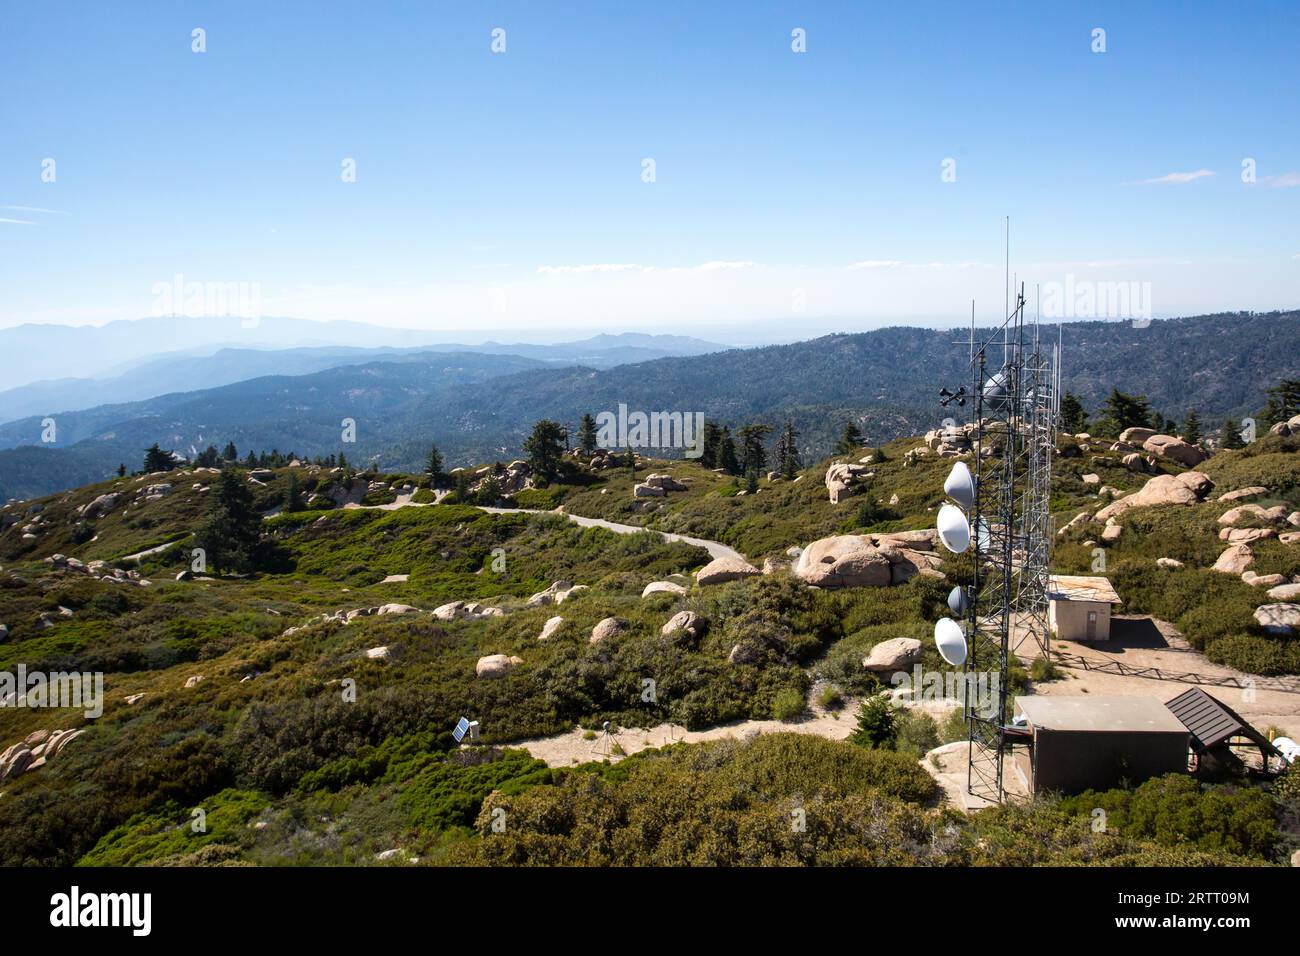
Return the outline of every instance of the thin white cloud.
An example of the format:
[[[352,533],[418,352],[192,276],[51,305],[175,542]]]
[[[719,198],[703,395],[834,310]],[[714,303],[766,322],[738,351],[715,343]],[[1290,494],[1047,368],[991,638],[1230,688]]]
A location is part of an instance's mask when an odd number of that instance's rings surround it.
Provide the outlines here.
[[[1207,169],[1201,169],[1190,172],[1172,172],[1160,177],[1140,180],[1135,183],[1139,185],[1154,184],[1184,184],[1194,182],[1201,179],[1214,176],[1214,172]]]
[[[1271,188],[1278,188],[1295,187],[1300,186],[1300,172],[1290,172],[1279,176],[1272,176],[1264,177],[1263,182]]]
[[[728,270],[754,268],[757,264],[751,261],[738,261],[712,260],[695,266],[669,268],[669,272],[714,272]]]
[[[33,221],[0,217],[0,223],[30,225],[35,224]]]
[[[897,260],[863,260],[849,264],[847,270],[854,271],[868,269],[891,268],[896,268],[905,264]]]
[[[40,213],[64,215],[68,215],[67,211],[38,207],[34,207],[18,205],[2,205],[0,209],[22,212]]]

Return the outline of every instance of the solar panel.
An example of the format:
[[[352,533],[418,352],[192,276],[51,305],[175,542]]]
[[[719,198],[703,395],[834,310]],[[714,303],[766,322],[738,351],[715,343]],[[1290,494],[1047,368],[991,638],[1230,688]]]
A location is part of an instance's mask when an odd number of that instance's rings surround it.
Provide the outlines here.
[[[458,722],[452,733],[454,740],[458,743],[462,742],[463,738],[470,728],[470,721],[463,716]]]

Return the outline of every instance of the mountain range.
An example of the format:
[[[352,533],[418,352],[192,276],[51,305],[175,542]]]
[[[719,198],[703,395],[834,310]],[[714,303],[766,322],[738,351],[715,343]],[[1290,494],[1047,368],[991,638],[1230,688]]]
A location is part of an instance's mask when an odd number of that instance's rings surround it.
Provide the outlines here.
[[[796,423],[806,456],[825,455],[845,421],[857,420],[871,444],[935,427],[946,413],[937,406],[937,389],[970,383],[966,332],[898,327],[864,333],[832,335],[794,344],[662,358],[605,368],[507,353],[416,351],[294,375],[276,375],[55,415],[57,443],[41,443],[42,417],[30,416],[0,426],[0,496],[28,497],[103,478],[120,463],[136,469],[144,448],[156,441],[185,455],[233,440],[241,452],[277,450],[311,456],[344,450],[351,461],[371,460],[382,469],[417,468],[435,441],[450,465],[516,457],[533,422],[547,416],[573,427],[584,412],[614,411],[621,403],[633,410],[698,412],[734,427],[750,421]],[[1264,390],[1283,378],[1300,378],[1300,312],[1223,314],[1156,321],[1144,326],[1112,321],[1069,323],[1062,328],[1064,385],[1095,410],[1112,388],[1146,396],[1159,412],[1179,420],[1193,407],[1209,425],[1253,412],[1264,404]],[[976,342],[989,341],[988,364],[996,370],[1002,341],[986,328],[975,333]],[[341,442],[344,418],[356,421],[355,445]],[[1046,342],[1056,342],[1058,327],[1044,325],[1040,333]]]

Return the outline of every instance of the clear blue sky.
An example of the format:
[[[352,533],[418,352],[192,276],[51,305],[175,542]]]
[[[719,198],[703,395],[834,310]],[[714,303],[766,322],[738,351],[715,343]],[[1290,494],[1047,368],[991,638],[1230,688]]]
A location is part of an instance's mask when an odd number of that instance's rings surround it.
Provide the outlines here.
[[[0,272],[0,326],[27,321],[95,322],[148,315],[158,281],[258,282],[265,312],[483,332],[538,323],[621,328],[782,318],[800,291],[803,314],[839,316],[852,327],[968,311],[970,298],[1002,308],[1002,216],[1012,215],[1014,268],[1033,283],[1074,276],[1151,282],[1155,314],[1300,306],[1300,5],[1293,3],[990,4],[762,3],[6,3],[0,9],[0,206]],[[206,29],[207,53],[191,53],[192,28]],[[1240,181],[1244,157],[1256,159],[1258,183]],[[807,30],[807,53],[791,52],[793,28]],[[41,183],[41,161],[56,159],[57,182]],[[340,181],[344,158],[357,160],[357,183]],[[506,29],[506,53],[489,50],[494,27]],[[1092,53],[1092,28],[1105,28],[1107,52]],[[943,159],[956,159],[957,182],[941,182]],[[656,160],[656,182],[641,182],[644,157]],[[1146,182],[1179,173],[1187,182]]]

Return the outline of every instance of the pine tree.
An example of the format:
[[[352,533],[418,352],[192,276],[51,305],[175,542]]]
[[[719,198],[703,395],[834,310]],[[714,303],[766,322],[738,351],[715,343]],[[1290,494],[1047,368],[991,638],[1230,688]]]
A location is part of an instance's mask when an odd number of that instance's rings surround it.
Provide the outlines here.
[[[1062,398],[1060,408],[1061,426],[1066,432],[1077,433],[1086,431],[1088,423],[1088,416],[1078,397],[1071,392],[1067,391]]]
[[[161,449],[157,442],[146,449],[143,467],[145,474],[172,470],[176,466],[172,453]]]
[[[737,457],[735,443],[728,426],[724,426],[721,434],[716,468],[722,468],[728,475],[737,475],[741,473],[740,464]]]
[[[302,497],[300,485],[297,475],[293,470],[289,475],[285,509],[286,512],[296,512],[304,510],[305,506]]]
[[[1230,419],[1224,422],[1220,432],[1220,447],[1224,449],[1239,449],[1245,447],[1245,443],[1242,438],[1239,425]]]
[[[1190,444],[1199,444],[1202,439],[1200,418],[1194,408],[1188,411],[1185,421],[1183,431],[1183,440]]]
[[[238,452],[234,442],[228,442],[222,453],[222,458],[228,462],[233,462],[238,460]]]
[[[1282,379],[1278,385],[1265,391],[1269,397],[1265,408],[1259,415],[1265,426],[1271,426],[1300,414],[1300,379]]]
[[[848,738],[851,743],[867,749],[894,749],[897,740],[898,730],[896,717],[891,703],[886,695],[875,695],[868,697],[859,707],[857,727]]]
[[[801,456],[797,446],[797,439],[799,434],[792,422],[787,420],[777,441],[775,452],[775,462],[776,470],[780,475],[788,480],[793,480],[797,472],[802,466]]]
[[[524,449],[534,473],[546,483],[558,477],[566,431],[559,423],[549,419],[544,419],[535,423],[531,434],[524,442]]]
[[[761,472],[766,466],[768,458],[765,443],[768,436],[772,431],[771,426],[759,423],[753,423],[743,426],[738,432],[741,454],[741,467],[743,472],[757,471]]]
[[[845,425],[841,436],[835,446],[835,453],[842,455],[851,455],[865,443],[862,432],[856,423],[850,422]]]
[[[120,463],[117,470],[118,477],[125,477],[126,473],[126,467],[124,463]]]
[[[242,474],[232,470],[222,470],[207,520],[196,536],[196,544],[205,551],[208,564],[211,569],[245,573],[255,569],[262,519],[253,506],[253,496]]]
[[[703,467],[713,469],[720,467],[719,458],[721,439],[721,430],[714,422],[706,422],[703,429],[700,461]]]
[[[436,445],[431,445],[425,468],[425,474],[429,477],[431,488],[442,488],[445,484],[446,478],[443,468],[443,458]]]
[[[1100,433],[1114,436],[1131,427],[1153,427],[1153,418],[1159,419],[1159,415],[1154,415],[1145,396],[1133,396],[1120,392],[1117,388],[1113,388],[1104,403],[1105,412],[1093,427]],[[1154,427],[1159,429],[1162,423],[1162,419],[1156,421]]]
[[[597,449],[598,445],[598,431],[594,417],[589,413],[584,413],[580,422],[578,433],[578,449],[584,458],[590,459]]]
[[[466,470],[462,469],[455,473],[455,501],[462,504],[469,503],[471,495],[469,474]]]

